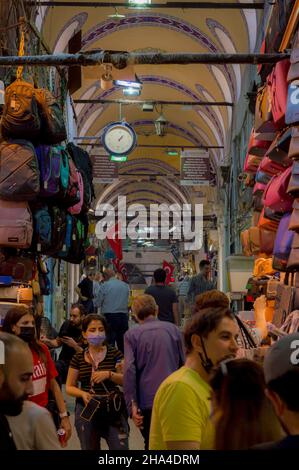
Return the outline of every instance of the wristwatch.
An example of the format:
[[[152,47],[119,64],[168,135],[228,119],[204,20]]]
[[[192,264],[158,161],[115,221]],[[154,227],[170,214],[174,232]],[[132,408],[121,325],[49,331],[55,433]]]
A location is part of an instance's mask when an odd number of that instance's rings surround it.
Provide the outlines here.
[[[67,417],[71,416],[69,415],[71,414],[67,411],[64,412],[59,414],[59,416],[61,419]]]

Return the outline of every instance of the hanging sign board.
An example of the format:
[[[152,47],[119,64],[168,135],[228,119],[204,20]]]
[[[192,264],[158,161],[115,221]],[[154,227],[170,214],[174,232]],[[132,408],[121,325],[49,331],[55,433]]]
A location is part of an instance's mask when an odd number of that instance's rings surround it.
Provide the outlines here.
[[[210,181],[210,165],[209,154],[207,150],[203,149],[193,149],[191,150],[186,150],[181,152],[181,173],[180,184],[188,186],[189,185],[209,185]]]
[[[91,154],[93,165],[93,182],[95,183],[110,184],[118,180],[118,166],[117,162],[111,161],[110,156],[105,150],[100,148],[101,149],[94,149]]]

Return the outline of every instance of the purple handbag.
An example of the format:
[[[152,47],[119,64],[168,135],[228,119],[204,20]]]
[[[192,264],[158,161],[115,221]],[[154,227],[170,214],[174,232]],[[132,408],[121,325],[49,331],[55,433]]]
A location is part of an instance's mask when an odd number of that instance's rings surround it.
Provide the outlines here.
[[[279,225],[274,245],[273,256],[273,262],[272,264],[274,269],[281,271],[286,271],[289,256],[291,251],[293,239],[295,234],[295,232],[288,230],[288,228],[291,216],[291,212],[286,214],[284,214],[279,224]]]
[[[292,210],[292,206],[294,198],[286,192],[289,184],[292,171],[292,167],[288,167],[282,174],[275,176],[274,175],[267,185],[264,194],[264,204],[266,207],[270,207],[273,211],[281,213],[289,212]]]

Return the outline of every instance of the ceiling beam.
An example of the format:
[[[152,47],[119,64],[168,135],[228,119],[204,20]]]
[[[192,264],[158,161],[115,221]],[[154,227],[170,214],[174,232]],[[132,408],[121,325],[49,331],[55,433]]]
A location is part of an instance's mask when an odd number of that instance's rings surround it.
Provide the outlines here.
[[[144,148],[166,148],[170,150],[171,149],[218,149],[222,149],[225,147],[223,146],[209,146],[203,145],[199,146],[179,145],[181,146],[175,145],[161,145],[139,144],[135,147]],[[79,145],[86,146],[99,147],[103,147],[100,143],[96,143],[80,142]],[[77,139],[76,136],[75,139]]]
[[[122,69],[129,65],[145,65],[176,64],[180,65],[197,64],[254,64],[275,63],[279,61],[290,57],[289,53],[258,54],[242,53],[231,54],[227,53],[197,53],[185,52],[171,53],[149,52],[123,52],[103,51],[94,53],[90,52],[71,54],[64,54],[25,56],[0,56],[0,66],[17,66],[21,65],[42,66],[69,66],[80,65],[85,66],[96,65],[100,65],[104,63],[110,63],[118,69]]]
[[[164,3],[155,3],[143,5],[138,5],[134,8],[141,9],[217,9],[233,9],[237,10],[244,9],[251,9],[258,10],[264,9],[265,4],[269,3],[272,4],[272,2],[264,2],[250,3],[242,2],[238,3],[224,2],[168,2]],[[38,2],[38,6],[63,7],[105,8],[127,8],[134,9],[132,3],[111,2],[83,1],[45,1],[43,0]],[[36,0],[30,1],[31,0],[24,2],[30,6],[36,6]]]
[[[111,104],[134,105],[152,104],[153,105],[170,105],[193,106],[191,107],[200,106],[233,106],[233,103],[229,102],[218,102],[214,101],[210,102],[206,101],[178,101],[156,100],[132,100],[118,99],[114,100],[108,99],[75,99],[74,102],[76,104],[96,103]]]

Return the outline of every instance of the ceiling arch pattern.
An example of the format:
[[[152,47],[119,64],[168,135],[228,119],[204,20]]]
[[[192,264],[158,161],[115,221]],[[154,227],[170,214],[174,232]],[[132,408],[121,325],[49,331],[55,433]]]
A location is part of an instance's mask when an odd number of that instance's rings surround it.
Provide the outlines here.
[[[140,15],[132,14],[119,21],[108,21],[96,26],[86,33],[82,39],[83,49],[85,50],[90,48],[90,46],[107,35],[110,35],[114,32],[134,27],[156,26],[174,31],[190,37],[197,42],[203,47],[209,51],[215,53],[219,50],[212,40],[198,28],[188,22],[173,16],[152,13],[147,15],[139,14]],[[232,90],[234,97],[235,95],[235,87],[233,78],[228,65],[222,65],[226,73],[228,82]]]
[[[105,8],[85,8],[81,6],[65,8],[45,7],[37,6],[38,15],[36,22],[50,48],[57,53],[65,51],[69,40],[81,28],[83,41],[82,50],[102,49],[134,51],[191,52],[254,52],[260,16],[259,12],[247,9],[228,11],[215,9],[199,10],[185,10],[181,8],[170,10],[162,8],[158,10],[132,10],[120,7],[118,12],[127,16],[118,20],[107,17],[114,11],[112,6]],[[190,203],[195,196],[196,188],[179,186],[179,158],[166,156],[165,149],[157,149],[157,145],[182,147],[187,146],[224,146],[209,150],[211,170],[220,181],[220,167],[229,151],[231,125],[234,107],[202,106],[188,109],[175,106],[163,107],[163,113],[169,122],[168,133],[164,138],[156,136],[154,124],[161,108],[157,106],[152,114],[144,114],[141,106],[122,107],[122,114],[137,132],[139,145],[126,163],[119,166],[120,181],[110,185],[97,185],[98,200],[115,201],[120,190],[126,193],[129,199],[137,203],[146,202],[176,201]],[[199,101],[226,101],[236,103],[242,94],[242,77],[247,69],[242,65],[234,64],[208,65],[162,66],[137,65],[134,69],[143,84],[140,100]],[[119,119],[118,107],[113,104],[97,103],[79,104],[75,105],[77,120],[77,136],[94,136],[94,142],[100,142],[102,132],[108,123]],[[103,68],[91,67],[83,70],[82,87],[73,95],[73,99],[123,99],[121,88],[113,87],[108,91],[101,90],[100,77]],[[140,184],[134,174],[157,175],[157,181],[147,176]],[[143,146],[148,144],[153,145],[152,149]],[[86,146],[87,150],[92,150],[92,146]]]

